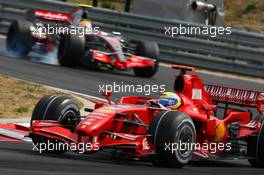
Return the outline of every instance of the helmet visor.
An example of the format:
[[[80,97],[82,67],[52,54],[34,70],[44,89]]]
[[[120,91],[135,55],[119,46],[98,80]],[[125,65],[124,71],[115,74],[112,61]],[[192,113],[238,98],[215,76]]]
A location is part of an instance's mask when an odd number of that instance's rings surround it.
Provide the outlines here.
[[[164,106],[173,106],[177,104],[178,102],[179,101],[175,98],[160,98],[159,103],[163,105]]]

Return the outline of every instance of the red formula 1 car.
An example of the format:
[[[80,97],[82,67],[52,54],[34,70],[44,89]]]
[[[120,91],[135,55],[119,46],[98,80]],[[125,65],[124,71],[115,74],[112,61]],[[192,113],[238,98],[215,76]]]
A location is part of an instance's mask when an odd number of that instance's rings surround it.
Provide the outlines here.
[[[186,71],[194,71],[194,68],[175,65],[173,69],[180,69],[181,73],[176,77],[174,86],[175,92],[181,99],[182,103],[178,110],[169,109],[160,104],[158,98],[149,98],[133,96],[122,97],[116,104],[110,101],[111,92],[104,92],[110,104],[96,103],[94,109],[85,109],[90,112],[87,116],[80,116],[78,107],[75,102],[66,97],[56,96],[47,96],[41,99],[34,109],[29,136],[32,138],[35,147],[43,151],[54,152],[66,152],[70,147],[63,147],[64,144],[71,145],[83,145],[79,149],[83,149],[83,153],[91,153],[108,149],[116,151],[126,156],[146,159],[152,161],[154,165],[174,167],[182,167],[188,163],[192,158],[209,159],[246,158],[255,167],[264,167],[264,131],[263,112],[264,94],[254,91],[231,88],[214,85],[204,85],[198,76],[186,74]],[[50,150],[43,145],[52,144],[59,145]]]
[[[32,19],[32,13],[29,13],[30,19],[29,21],[14,21],[10,27],[7,36],[7,50],[13,55],[21,57],[27,56],[30,51],[33,51],[41,54],[45,54],[53,52],[58,48],[58,60],[60,65],[70,67],[81,66],[123,70],[134,70],[135,75],[141,77],[152,77],[157,72],[159,63],[159,49],[157,43],[148,41],[130,40],[121,36],[119,32],[108,33],[100,31],[100,29],[92,26],[91,22],[88,18],[89,14],[87,9],[82,6],[72,14],[67,14],[50,11],[38,10],[34,11]]]

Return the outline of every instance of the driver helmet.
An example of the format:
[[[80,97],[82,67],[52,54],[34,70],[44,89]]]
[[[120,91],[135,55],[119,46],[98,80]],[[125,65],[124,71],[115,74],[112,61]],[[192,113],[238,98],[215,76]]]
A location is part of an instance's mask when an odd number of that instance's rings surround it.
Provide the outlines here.
[[[164,94],[163,92],[159,98],[159,103],[164,106],[169,108],[177,110],[181,105],[181,99],[176,93],[172,92],[164,92]]]
[[[92,28],[92,26],[91,21],[87,20],[82,20],[79,22],[79,26],[85,28]]]

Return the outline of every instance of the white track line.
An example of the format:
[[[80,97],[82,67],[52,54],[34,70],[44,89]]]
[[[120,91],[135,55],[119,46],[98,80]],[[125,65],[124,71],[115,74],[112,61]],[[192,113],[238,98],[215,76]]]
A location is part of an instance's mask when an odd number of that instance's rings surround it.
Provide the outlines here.
[[[105,99],[93,96],[82,93],[77,92],[69,90],[65,90],[65,89],[58,88],[51,86],[43,85],[43,86],[56,90],[67,93],[78,95],[89,98],[105,102],[107,102],[107,100]]]

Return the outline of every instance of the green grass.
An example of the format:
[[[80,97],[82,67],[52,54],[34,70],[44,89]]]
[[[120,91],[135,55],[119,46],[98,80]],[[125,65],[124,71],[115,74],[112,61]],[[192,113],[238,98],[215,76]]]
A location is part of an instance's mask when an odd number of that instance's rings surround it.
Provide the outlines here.
[[[123,11],[124,7],[124,0],[98,0],[98,6],[104,8],[112,9],[114,10]],[[80,3],[92,5],[93,0],[69,0],[68,2],[76,3],[76,4]]]
[[[20,113],[25,113],[29,112],[29,108],[27,107],[22,107],[24,106],[18,108],[17,107],[16,112],[22,114]]]
[[[251,30],[264,30],[264,17],[263,19],[264,13],[264,1],[262,0],[225,0],[225,24],[226,26],[237,27],[246,29]]]
[[[256,4],[252,3],[248,4],[245,8],[244,12],[245,14],[253,12],[255,10],[257,10]]]

